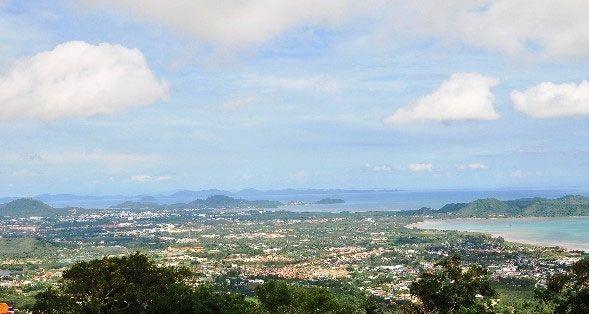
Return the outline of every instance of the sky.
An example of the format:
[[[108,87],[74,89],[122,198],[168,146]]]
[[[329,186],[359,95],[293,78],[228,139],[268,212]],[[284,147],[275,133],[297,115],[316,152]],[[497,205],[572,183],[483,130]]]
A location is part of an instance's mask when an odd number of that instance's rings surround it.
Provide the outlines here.
[[[0,0],[0,196],[48,193],[105,194],[136,194],[166,192],[178,189],[385,188],[423,190],[434,189],[558,187],[589,187],[589,18],[589,2],[582,0],[426,0],[410,1],[388,0],[240,0],[194,1],[72,0],[30,1]]]

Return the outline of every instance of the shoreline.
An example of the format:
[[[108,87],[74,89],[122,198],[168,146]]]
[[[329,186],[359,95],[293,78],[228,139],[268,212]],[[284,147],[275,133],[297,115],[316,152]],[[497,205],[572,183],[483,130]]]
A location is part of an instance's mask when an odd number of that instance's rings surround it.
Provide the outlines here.
[[[559,247],[569,251],[573,250],[589,252],[589,243],[584,244],[567,242],[566,240],[539,240],[531,239],[524,234],[511,231],[490,231],[474,230],[454,229],[447,226],[440,226],[441,223],[452,221],[461,222],[490,220],[495,221],[503,219],[510,220],[518,220],[523,221],[527,220],[531,221],[536,220],[542,220],[548,218],[560,218],[564,219],[579,218],[577,217],[522,217],[518,218],[464,218],[442,219],[431,219],[406,225],[405,227],[426,230],[453,231],[479,233],[490,235],[495,238],[500,237],[504,239],[505,241],[540,247]]]

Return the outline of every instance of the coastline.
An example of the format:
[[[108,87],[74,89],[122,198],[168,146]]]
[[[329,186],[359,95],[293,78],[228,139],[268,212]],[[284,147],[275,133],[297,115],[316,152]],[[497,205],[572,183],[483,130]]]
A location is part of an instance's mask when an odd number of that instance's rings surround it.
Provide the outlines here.
[[[406,225],[407,228],[414,228],[426,230],[439,230],[480,233],[487,234],[493,237],[501,237],[507,241],[540,247],[559,247],[568,250],[576,250],[589,252],[589,243],[577,243],[568,241],[565,239],[560,240],[556,238],[550,240],[542,239],[534,239],[530,237],[538,234],[527,234],[524,232],[513,231],[483,230],[466,230],[466,228],[453,228],[447,225],[450,223],[479,222],[495,221],[504,222],[511,221],[509,222],[546,221],[547,217],[523,217],[519,218],[464,218],[442,219],[431,219]],[[550,219],[572,219],[580,217],[548,217]]]

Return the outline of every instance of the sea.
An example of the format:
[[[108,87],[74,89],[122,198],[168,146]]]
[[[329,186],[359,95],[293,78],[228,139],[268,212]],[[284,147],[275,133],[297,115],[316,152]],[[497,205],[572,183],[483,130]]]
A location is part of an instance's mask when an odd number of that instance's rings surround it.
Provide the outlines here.
[[[285,203],[296,201],[306,203],[306,205],[288,205],[280,207],[279,210],[321,212],[337,212],[348,211],[352,212],[371,211],[389,211],[412,210],[424,207],[438,209],[449,203],[463,203],[482,198],[496,198],[500,200],[508,200],[520,198],[535,197],[555,198],[563,196],[576,194],[589,196],[589,188],[532,189],[506,189],[500,190],[496,189],[448,190],[385,190],[342,192],[336,192],[327,194],[291,193],[280,195],[271,194],[250,196],[232,196],[252,200],[273,200]],[[127,201],[139,201],[140,197],[113,196],[109,197],[81,198],[77,199],[69,197],[63,200],[43,200],[53,207],[65,207],[70,206],[86,208],[106,208]],[[164,196],[154,196],[154,201],[161,204],[168,204],[189,202],[195,198],[187,198]],[[322,205],[313,203],[324,198],[336,198],[344,200],[344,204],[334,204]]]
[[[544,246],[558,246],[576,250],[589,251],[589,217],[525,217],[523,218],[472,218],[437,220],[429,220],[411,225],[414,227],[424,229],[451,230],[477,232],[485,233],[504,238],[505,240]]]

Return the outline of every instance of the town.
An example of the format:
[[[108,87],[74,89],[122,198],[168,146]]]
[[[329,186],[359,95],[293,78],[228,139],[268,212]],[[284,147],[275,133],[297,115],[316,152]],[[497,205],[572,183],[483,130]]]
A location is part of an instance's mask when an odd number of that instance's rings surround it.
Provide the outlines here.
[[[57,283],[64,269],[76,262],[110,256],[121,256],[140,251],[163,265],[184,266],[195,272],[200,283],[207,282],[233,291],[251,294],[255,285],[276,278],[298,283],[375,296],[392,305],[412,302],[409,286],[423,270],[431,269],[437,260],[457,254],[467,263],[475,263],[487,268],[493,279],[505,294],[501,302],[521,302],[532,295],[534,287],[541,286],[549,275],[562,272],[570,265],[583,257],[583,253],[554,247],[544,248],[509,242],[483,234],[417,229],[407,225],[436,216],[430,213],[423,214],[395,212],[292,212],[273,209],[244,208],[207,210],[186,208],[153,210],[89,209],[69,208],[59,214],[46,217],[5,218],[0,228],[0,243],[3,249],[0,253],[0,297],[13,301],[18,308],[31,307],[37,292]],[[513,291],[519,291],[522,297],[513,299]]]

